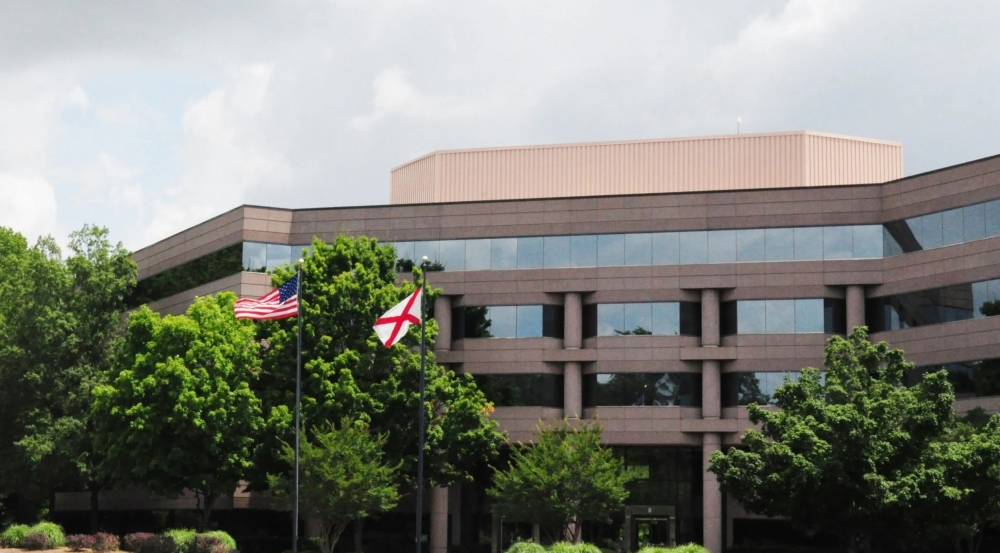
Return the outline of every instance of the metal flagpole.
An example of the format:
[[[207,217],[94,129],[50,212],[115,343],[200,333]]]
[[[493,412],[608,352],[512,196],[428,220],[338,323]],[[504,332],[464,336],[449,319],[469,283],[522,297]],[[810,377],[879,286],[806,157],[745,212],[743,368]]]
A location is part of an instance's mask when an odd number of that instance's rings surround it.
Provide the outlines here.
[[[301,297],[303,274],[302,269],[303,259],[298,260],[297,275],[297,323],[298,327],[295,402],[294,418],[295,422],[294,469],[293,530],[293,540],[291,552],[297,553],[299,521],[299,477],[300,447],[300,419],[301,385],[302,345],[303,319],[302,296]]]
[[[426,303],[424,299],[426,295],[426,268],[428,260],[426,255],[421,262],[422,276],[422,284],[420,288],[421,314],[421,348],[419,394],[418,437],[419,448],[418,455],[416,503],[416,552],[421,553],[422,547],[422,533],[424,473],[425,410],[425,362],[426,352],[425,335]]]

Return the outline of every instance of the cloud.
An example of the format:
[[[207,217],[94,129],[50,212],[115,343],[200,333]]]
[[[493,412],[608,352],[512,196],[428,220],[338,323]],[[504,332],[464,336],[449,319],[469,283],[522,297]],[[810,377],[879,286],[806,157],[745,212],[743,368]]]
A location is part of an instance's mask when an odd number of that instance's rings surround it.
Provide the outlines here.
[[[419,92],[410,81],[408,73],[399,67],[392,67],[381,72],[375,79],[373,85],[375,94],[372,103],[373,108],[371,114],[354,117],[349,123],[352,128],[365,131],[378,123],[397,117],[425,120],[441,120],[465,118],[475,115],[479,107],[476,103],[463,100],[454,97],[426,95]]]
[[[52,234],[57,226],[57,203],[52,185],[38,174],[24,173],[19,174],[0,172],[0,224],[13,229],[23,234],[31,241],[42,235]]]

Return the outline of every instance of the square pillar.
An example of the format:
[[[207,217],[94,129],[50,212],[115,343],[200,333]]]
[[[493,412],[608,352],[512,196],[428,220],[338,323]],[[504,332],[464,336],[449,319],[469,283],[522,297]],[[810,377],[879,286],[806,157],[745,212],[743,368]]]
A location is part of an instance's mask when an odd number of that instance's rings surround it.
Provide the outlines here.
[[[715,289],[703,289],[701,301],[702,319],[702,330],[701,345],[704,347],[714,347],[720,345],[720,316],[719,291]]]
[[[570,292],[565,294],[564,309],[564,349],[579,349],[582,345],[582,294],[575,292]]]
[[[711,553],[723,553],[723,542],[722,495],[715,475],[707,471],[710,465],[709,459],[712,453],[721,449],[721,436],[716,433],[704,433],[703,438],[703,545]]]
[[[434,350],[439,351],[447,351],[451,350],[452,326],[451,299],[447,296],[441,295],[434,299],[434,317],[437,322],[439,331],[434,346]]]
[[[720,362],[716,360],[706,360],[702,362],[702,419],[719,419],[721,416],[721,389]]]
[[[448,488],[442,487],[435,487],[430,490],[430,518],[429,553],[447,553],[449,541],[448,536]]]

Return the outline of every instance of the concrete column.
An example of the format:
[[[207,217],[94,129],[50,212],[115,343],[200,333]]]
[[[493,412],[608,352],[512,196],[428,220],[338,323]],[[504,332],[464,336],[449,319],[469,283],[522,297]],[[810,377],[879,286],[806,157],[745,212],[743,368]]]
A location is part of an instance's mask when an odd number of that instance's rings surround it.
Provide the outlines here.
[[[721,436],[716,433],[704,433],[703,438],[703,545],[711,553],[723,553],[722,498],[718,483],[714,474],[706,472],[710,465],[709,461],[711,454],[721,448]]]
[[[721,402],[720,365],[719,361],[713,360],[705,360],[702,364],[702,419],[717,419],[721,417]]]
[[[852,333],[854,328],[865,325],[865,296],[864,287],[860,285],[849,285],[846,289],[846,314],[847,334]]]
[[[429,553],[447,553],[448,545],[448,489],[444,487],[435,487],[430,490],[430,514]]]
[[[455,517],[451,520],[451,536],[450,543],[453,545],[462,545],[462,494],[461,483],[456,483],[448,487],[449,493],[449,511],[456,513]]]
[[[564,418],[583,418],[582,399],[582,367],[580,362],[566,362],[564,365]]]
[[[435,318],[438,324],[439,332],[434,347],[435,351],[447,351],[451,349],[452,316],[451,309],[451,299],[447,296],[441,295],[435,298],[434,309]]]
[[[720,345],[720,318],[719,291],[715,289],[703,289],[701,301],[702,319],[702,332],[701,345],[709,347]]]
[[[565,293],[564,312],[564,349],[579,349],[582,345],[582,297],[580,293],[573,292]]]

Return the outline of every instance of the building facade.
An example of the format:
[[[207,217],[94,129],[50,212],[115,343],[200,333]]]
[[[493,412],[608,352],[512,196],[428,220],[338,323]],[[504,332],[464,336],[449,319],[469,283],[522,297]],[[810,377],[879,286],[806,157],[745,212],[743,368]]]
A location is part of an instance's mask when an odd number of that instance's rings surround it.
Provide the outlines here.
[[[267,271],[295,259],[312,239],[330,240],[341,234],[372,236],[395,245],[399,259],[431,258],[443,270],[429,274],[431,285],[444,289],[433,308],[442,332],[435,347],[437,360],[457,372],[471,373],[496,406],[495,417],[512,441],[529,441],[536,423],[577,416],[600,419],[606,440],[645,475],[613,527],[587,529],[593,541],[623,539],[633,550],[643,542],[701,541],[714,553],[767,532],[767,524],[721,495],[713,475],[705,472],[711,452],[736,444],[749,425],[746,404],[771,402],[774,388],[806,367],[821,368],[825,340],[856,326],[869,325],[873,338],[903,348],[919,372],[946,368],[956,386],[958,413],[977,407],[996,412],[1000,390],[1000,292],[1000,155],[903,179],[899,146],[873,141],[839,144],[814,133],[785,133],[771,141],[779,145],[750,152],[749,136],[728,141],[729,152],[688,150],[689,169],[674,182],[654,167],[670,157],[649,143],[627,143],[617,148],[604,144],[590,158],[580,153],[468,151],[449,161],[436,153],[395,170],[391,205],[297,210],[242,206],[134,253],[140,271],[139,298],[161,313],[181,313],[196,296],[230,290],[242,296],[259,296],[271,287]],[[498,531],[474,485],[431,492],[430,542],[436,553],[452,545],[475,547],[531,530],[512,524]],[[610,180],[648,193],[612,194],[599,187],[573,198],[570,176],[595,163],[616,173]],[[742,150],[747,157],[715,177],[698,176],[713,158],[732,160]],[[510,199],[528,189],[504,187],[518,166],[538,197]],[[776,182],[738,179],[771,163]],[[699,181],[703,190],[676,191],[686,179]],[[458,167],[470,167],[469,188],[463,192]],[[489,200],[463,202],[480,187]]]

